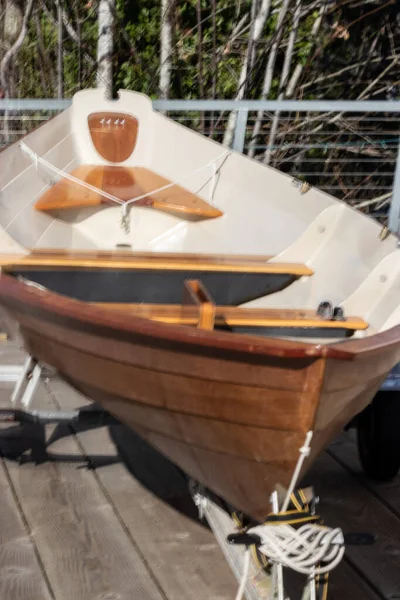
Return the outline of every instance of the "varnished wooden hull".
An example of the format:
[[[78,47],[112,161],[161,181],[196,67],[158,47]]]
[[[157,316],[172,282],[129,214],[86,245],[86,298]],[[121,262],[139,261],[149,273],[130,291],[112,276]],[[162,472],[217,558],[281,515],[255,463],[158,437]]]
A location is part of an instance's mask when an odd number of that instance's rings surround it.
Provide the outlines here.
[[[269,510],[269,494],[278,486],[287,487],[306,434],[310,429],[315,432],[311,455],[305,463],[304,474],[314,459],[349,420],[369,403],[385,376],[400,358],[400,327],[369,338],[325,346],[278,340],[271,340],[162,324],[135,317],[128,318],[21,283],[3,274],[0,279],[0,302],[19,325],[27,350],[40,360],[55,367],[68,382],[130,426],[183,469],[236,507],[257,519],[262,519]]]

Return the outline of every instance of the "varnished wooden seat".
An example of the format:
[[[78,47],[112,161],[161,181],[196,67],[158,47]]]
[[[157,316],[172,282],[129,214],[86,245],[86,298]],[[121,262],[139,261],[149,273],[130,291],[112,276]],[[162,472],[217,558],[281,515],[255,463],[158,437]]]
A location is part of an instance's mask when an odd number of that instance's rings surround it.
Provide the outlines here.
[[[214,327],[242,327],[289,328],[344,329],[352,331],[368,329],[368,323],[362,318],[351,316],[342,321],[331,321],[322,319],[312,310],[245,308],[215,305]],[[177,305],[113,303],[93,303],[93,305],[100,306],[108,310],[117,310],[127,315],[132,315],[165,323],[192,326],[198,326],[199,321],[198,306],[185,306],[183,311],[181,305]]]
[[[216,327],[238,328],[307,329],[324,330],[346,330],[350,332],[367,329],[369,324],[359,317],[348,317],[343,320],[327,320],[320,317],[316,311],[308,310],[284,309],[268,309],[246,308],[216,305],[205,286],[198,280],[185,280],[182,305],[176,305],[113,303],[93,303],[94,306],[100,306],[106,309],[161,322],[178,325],[193,326],[203,329],[212,330]]]
[[[100,190],[98,193],[84,187],[73,181],[63,178],[44,193],[35,205],[35,210],[48,211],[99,206],[103,204],[113,204],[113,201],[102,195],[101,191],[112,195],[123,201],[127,201],[141,196],[145,194],[150,194],[136,202],[134,206],[149,207],[175,215],[188,220],[198,220],[215,218],[223,215],[221,211],[196,195],[178,185],[174,185],[160,192],[152,192],[172,182],[147,168],[141,167],[103,166],[81,165],[70,174],[76,178]]]
[[[95,269],[120,269],[182,271],[230,272],[239,273],[282,274],[296,277],[311,276],[314,272],[307,265],[300,263],[290,263],[268,262],[270,256],[219,255],[172,253],[121,252],[90,251],[69,251],[35,250],[29,254],[23,255],[14,255],[8,254],[0,255],[0,266],[6,270],[55,268],[54,269],[86,268]]]

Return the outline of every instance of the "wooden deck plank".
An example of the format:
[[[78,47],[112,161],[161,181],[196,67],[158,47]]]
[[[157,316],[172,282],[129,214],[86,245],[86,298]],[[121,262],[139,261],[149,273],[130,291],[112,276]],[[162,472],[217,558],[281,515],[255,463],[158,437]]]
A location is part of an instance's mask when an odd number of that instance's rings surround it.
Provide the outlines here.
[[[0,495],[1,499],[0,526],[0,598],[18,600],[51,600],[53,597],[41,568],[31,537],[20,511],[9,480],[3,460],[1,460],[0,471]],[[3,436],[0,439],[0,447],[3,440]],[[4,436],[5,429],[0,431]]]
[[[389,482],[377,482],[367,478],[364,474],[358,456],[356,442],[356,432],[352,430],[340,436],[330,447],[330,454],[347,468],[357,480],[361,486],[368,488],[373,494],[379,498],[400,517],[400,475]]]
[[[22,365],[24,362],[26,357],[26,353],[21,350],[20,345],[16,341],[12,340],[7,340],[7,342],[5,343],[0,342],[0,363],[1,367],[11,365]],[[0,323],[0,328],[3,329],[1,326],[1,320]]]
[[[194,529],[192,524],[187,523],[185,529],[189,536],[180,540],[181,552],[176,542],[172,548],[171,539],[171,531],[180,526],[182,518],[165,503],[161,507],[159,498],[149,498],[149,494],[137,480],[145,480],[148,487],[156,486],[157,494],[163,499],[171,502],[171,495],[177,502],[187,502],[185,483],[179,482],[173,466],[123,426],[113,426],[110,431],[119,452],[123,452],[129,469],[136,479],[120,476],[116,482],[111,469],[103,468],[99,470],[99,475],[111,494],[126,524],[133,532],[148,560],[152,565],[158,559],[159,569],[157,573],[170,599],[186,598],[196,600],[200,598],[214,598],[211,591],[217,586],[225,585],[224,581],[229,575],[226,571],[226,564],[221,564],[222,554],[215,553],[215,546],[210,548],[210,558],[207,562],[203,553],[202,562],[198,565],[201,575],[200,581],[193,581],[190,574],[193,568],[194,561],[198,561],[197,542],[201,548],[204,532],[200,529]],[[374,592],[370,585],[357,574],[350,564],[343,562],[331,577],[329,600],[377,600],[381,597]],[[52,380],[49,385],[55,393],[63,409],[74,409],[87,403],[86,399],[75,392],[60,380]],[[88,454],[94,454],[108,447],[110,452],[114,452],[114,446],[110,446],[110,439],[104,430],[100,439],[98,429],[79,434],[79,438]],[[291,599],[299,597],[301,579],[286,575]],[[186,577],[178,582],[176,573],[168,569],[168,560],[181,565],[181,572],[186,572]],[[232,598],[235,594],[227,588],[224,597],[222,589],[217,598]],[[337,516],[333,515],[327,524],[337,526]],[[150,532],[155,532],[155,538],[153,542]],[[206,582],[212,590],[203,588]],[[163,535],[158,527],[162,523]],[[135,504],[130,500],[135,497]]]
[[[366,582],[383,598],[392,599],[400,597],[399,557],[400,553],[400,520],[389,510],[371,493],[366,489],[360,486],[358,481],[352,475],[326,452],[318,460],[307,477],[306,482],[311,482],[315,486],[316,492],[321,498],[320,512],[325,520],[329,525],[341,527],[344,532],[367,532],[376,535],[375,544],[360,546],[347,546],[346,551],[346,558],[355,569],[364,576]]]
[[[156,575],[169,600],[230,600],[235,596],[237,584],[211,532],[197,521],[197,511],[189,494],[186,481],[175,467],[123,425],[113,425],[108,430],[104,428],[78,433],[79,440],[88,455],[105,454],[114,456],[118,453],[121,458],[121,464],[101,468],[96,472],[111,499],[149,564],[156,568]],[[63,410],[76,408],[89,402],[59,380],[53,380],[49,384]]]
[[[57,600],[98,600],[102,598],[124,600],[165,600],[165,596],[156,584],[151,574],[100,487],[94,474],[78,467],[73,461],[82,461],[83,457],[74,437],[69,435],[54,442],[54,448],[63,458],[62,462],[48,462],[40,438],[40,428],[30,428],[36,442],[35,457],[38,462],[42,461],[39,469],[32,461],[22,465],[7,460],[8,473],[16,491]],[[51,397],[40,388],[38,395],[41,407],[54,408]]]
[[[13,484],[19,495],[23,492],[23,506],[33,537],[58,600],[148,598],[175,600],[231,600],[235,595],[236,583],[210,532],[182,513],[194,514],[194,508],[186,490],[186,483],[174,467],[122,425],[78,433],[78,441],[97,467],[96,475],[78,468],[74,461],[86,460],[74,438],[68,435],[54,442],[49,450],[58,455],[60,462],[44,462],[38,465],[6,462]],[[328,525],[343,527],[344,531],[368,531],[377,534],[378,540],[373,546],[349,547],[346,553],[347,558],[332,574],[328,600],[379,600],[399,597],[400,579],[396,562],[399,551],[399,521],[395,515],[397,483],[384,485],[382,500],[391,505],[393,512],[382,505],[373,483],[370,493],[361,486],[362,476],[353,476],[328,455],[320,459],[307,481],[313,484],[321,498],[321,511]],[[165,597],[156,588],[155,595],[142,596],[133,590],[131,556],[134,546],[128,541],[131,534],[145,561],[155,573]],[[50,386],[64,409],[80,406],[88,402],[58,380],[50,380]],[[345,436],[346,449],[340,440],[329,451],[350,470],[358,474],[354,443]],[[0,598],[20,598],[21,577],[19,571],[21,564],[18,558],[18,574],[10,579],[7,595],[2,595],[2,582],[0,577]],[[40,431],[34,429],[28,434],[37,437],[35,455],[38,460],[47,460],[41,449]],[[40,408],[53,408],[52,398],[40,392],[38,399]],[[108,525],[104,526],[110,513],[119,530],[110,535]],[[20,600],[47,600],[48,595],[31,593]],[[121,463],[104,466],[116,453],[120,453]],[[292,600],[299,598],[299,589],[288,586]],[[7,565],[0,545],[0,574]],[[23,431],[18,443],[29,448],[29,441]],[[9,389],[4,397],[0,390],[0,405],[8,405]],[[7,512],[3,505],[3,512],[0,516],[0,537]],[[104,527],[106,540],[103,545],[103,533],[93,532],[97,527]],[[104,460],[98,462],[92,457],[102,453]],[[116,518],[114,507],[122,518],[123,524]],[[114,562],[121,563],[114,572]],[[0,471],[0,487],[4,497]],[[125,588],[121,580],[127,580]]]
[[[375,591],[359,574],[345,558],[330,575],[329,582],[327,600],[382,600],[382,596]],[[289,572],[285,568],[284,572],[285,590],[291,600],[296,600],[301,597],[300,591],[305,584],[305,578],[295,573]]]

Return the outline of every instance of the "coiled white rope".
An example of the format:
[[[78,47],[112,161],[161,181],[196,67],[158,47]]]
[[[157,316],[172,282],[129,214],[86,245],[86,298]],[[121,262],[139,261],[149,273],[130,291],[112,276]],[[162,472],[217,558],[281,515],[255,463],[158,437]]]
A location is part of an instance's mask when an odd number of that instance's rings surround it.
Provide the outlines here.
[[[335,568],[343,558],[345,550],[343,533],[340,528],[331,528],[315,523],[307,523],[296,529],[291,524],[268,522],[251,528],[246,531],[249,535],[257,535],[261,542],[257,549],[266,556],[269,562],[276,566],[278,577],[278,598],[284,598],[282,566],[288,567],[297,572],[308,576],[311,593],[315,597],[315,577],[329,572]],[[308,432],[304,444],[299,450],[300,455],[282,506],[279,514],[285,513],[287,510],[305,459],[309,455],[312,436],[312,432]],[[247,548],[244,559],[244,567],[239,589],[235,600],[242,600],[249,573],[249,552]],[[278,513],[277,498],[276,493],[273,499],[273,507],[275,514]],[[295,519],[295,514],[287,517]]]
[[[124,206],[124,213],[129,205],[138,202],[147,197],[179,184],[187,179],[208,168],[215,165],[219,160],[224,158],[231,154],[233,150],[226,150],[218,156],[200,167],[192,171],[175,181],[167,184],[151,191],[123,202],[121,199],[98,188],[58,168],[35,152],[24,142],[20,140],[19,145],[20,149],[31,159],[36,169],[38,169],[38,163],[55,174],[91,191],[102,196],[115,203]],[[215,179],[217,169],[215,168],[213,176],[213,182]]]
[[[279,563],[294,570],[299,573],[310,576],[321,575],[330,571],[336,567],[343,557],[345,551],[343,534],[340,528],[333,529],[313,523],[308,523],[296,529],[290,525],[283,524],[277,525],[267,524],[257,526],[248,530],[248,534],[257,534],[261,540],[261,545],[257,548],[272,562]]]

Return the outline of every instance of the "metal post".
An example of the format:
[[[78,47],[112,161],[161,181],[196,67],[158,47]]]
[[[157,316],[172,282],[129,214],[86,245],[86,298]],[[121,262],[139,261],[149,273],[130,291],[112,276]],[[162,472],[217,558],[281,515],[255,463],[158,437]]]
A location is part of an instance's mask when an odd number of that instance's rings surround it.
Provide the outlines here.
[[[400,231],[400,140],[399,143],[397,153],[397,158],[394,176],[393,187],[393,191],[390,208],[389,217],[389,228],[394,234],[399,235]]]
[[[248,108],[239,108],[238,111],[233,143],[232,149],[243,154],[245,139],[246,129],[248,117]]]
[[[11,403],[16,403],[20,398],[23,389],[27,382],[29,374],[31,373],[36,364],[35,360],[29,354],[26,359],[23,367],[12,394],[11,399]]]
[[[32,372],[32,374],[28,384],[22,397],[21,402],[23,406],[28,407],[30,404],[34,394],[39,384],[42,371],[42,365],[37,362]]]

